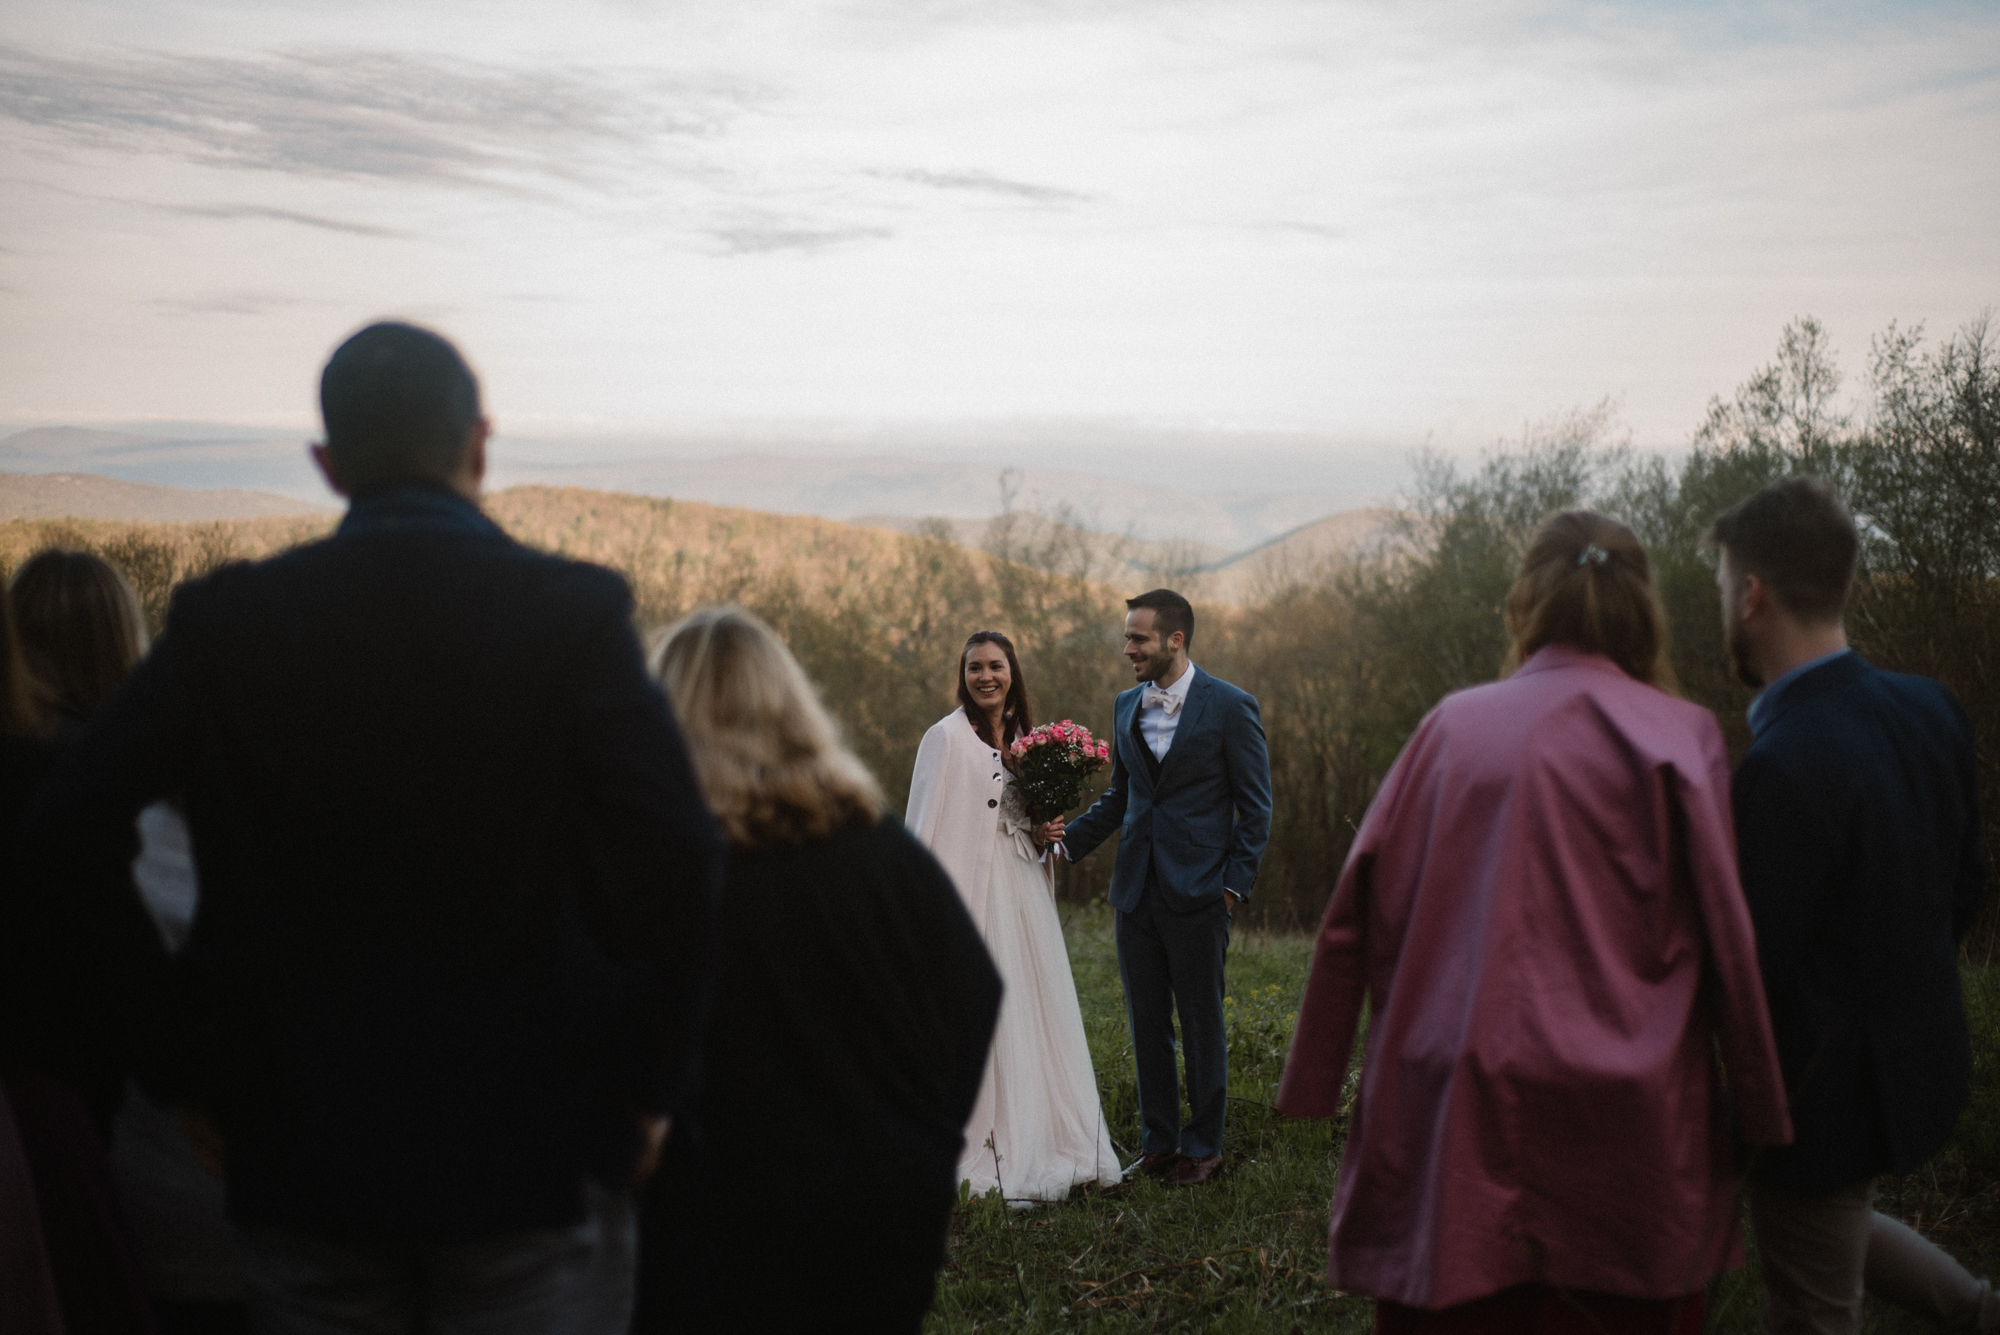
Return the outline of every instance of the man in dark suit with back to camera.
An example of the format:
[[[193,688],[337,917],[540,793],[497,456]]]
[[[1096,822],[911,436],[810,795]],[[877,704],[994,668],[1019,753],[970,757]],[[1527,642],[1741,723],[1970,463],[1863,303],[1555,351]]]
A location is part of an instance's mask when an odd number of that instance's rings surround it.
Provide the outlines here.
[[[1256,698],[1195,668],[1187,656],[1195,625],[1190,603],[1178,593],[1161,588],[1128,600],[1124,649],[1140,683],[1115,700],[1112,779],[1105,793],[1060,835],[1066,857],[1082,858],[1115,833],[1119,838],[1109,895],[1137,1070],[1143,1132],[1142,1155],[1132,1170],[1183,1185],[1205,1184],[1220,1167],[1227,1085],[1223,1000],[1224,967],[1233,907],[1247,901],[1268,839],[1272,807],[1267,749]],[[1178,1011],[1190,1120],[1182,1127],[1172,1025]]]
[[[160,1079],[210,1160],[223,1169],[254,1328],[289,1335],[351,1330],[624,1335],[631,1306],[635,1238],[631,1188],[655,1156],[689,1071],[714,951],[713,909],[722,852],[663,697],[645,672],[625,583],[604,569],[534,552],[508,539],[478,508],[488,434],[475,377],[451,344],[424,329],[389,322],[362,329],[333,353],[320,383],[327,438],[313,455],[350,508],[333,536],[260,563],[231,565],[180,589],[158,645],[74,744],[30,815],[26,832],[59,866],[72,849],[131,848],[135,812],[158,797],[179,798],[192,832],[201,901],[175,975],[175,1039]]]
[[[1879,671],[1847,647],[1842,618],[1860,550],[1854,522],[1824,483],[1794,477],[1768,486],[1717,519],[1709,536],[1720,551],[1718,578],[1731,660],[1745,684],[1763,688],[1750,707],[1753,740],[1734,778],[1733,796],[1742,871],[1796,1133],[1792,1146],[1762,1151],[1748,1191],[1765,1287],[1764,1325],[1776,1335],[1851,1335],[1858,1330],[1863,1290],[1960,1332],[2000,1332],[2000,1299],[1919,1234],[1871,1208],[1877,1177],[1910,1172],[1944,1146],[1969,1097],[1971,1055],[1956,949],[1982,903],[1985,873],[1973,740],[1968,720],[1949,690],[1931,679]]]

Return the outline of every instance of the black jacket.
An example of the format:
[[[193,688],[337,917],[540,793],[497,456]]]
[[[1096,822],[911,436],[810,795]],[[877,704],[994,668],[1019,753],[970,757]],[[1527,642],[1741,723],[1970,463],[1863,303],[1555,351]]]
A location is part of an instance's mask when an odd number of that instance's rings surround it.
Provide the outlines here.
[[[980,935],[946,873],[892,816],[809,843],[732,852],[724,896],[724,959],[705,1047],[705,1079],[694,1115],[678,1122],[663,1168],[646,1201],[638,1330],[804,1329],[793,1304],[825,1314],[854,1304],[834,1292],[852,1284],[926,1296],[942,1252],[966,1121],[978,1095],[1001,998],[1001,982]],[[756,1238],[808,1238],[775,1282]]]
[[[201,897],[188,944],[174,964],[175,1040],[168,1078],[214,1111],[229,1143],[231,1214],[320,1236],[445,1241],[558,1225],[581,1217],[583,1178],[622,1184],[635,1155],[634,1112],[671,1109],[691,1066],[712,963],[721,849],[663,697],[644,670],[627,589],[615,574],[516,545],[458,495],[413,485],[357,501],[335,536],[259,564],[230,566],[180,590],[155,649],[66,751],[22,830],[41,855],[71,867],[110,848],[130,858],[134,813],[163,794],[180,795],[192,833]]]
[[[106,1140],[130,1075],[146,1055],[143,1042],[148,1023],[159,1010],[167,984],[167,958],[158,932],[132,886],[129,855],[79,859],[60,883],[39,872],[16,846],[18,824],[58,753],[55,742],[0,735],[0,1068],[30,1067],[63,1080],[84,1096]]]
[[[1796,1132],[1793,1146],[1763,1152],[1759,1175],[1798,1190],[1829,1190],[1877,1174],[1909,1172],[1943,1146],[1968,1099],[1971,1055],[1955,947],[1979,910],[1985,882],[1973,740],[1968,720],[1948,690],[1931,679],[1879,671],[1851,652],[1802,673],[1760,704],[1761,729],[1735,774],[1733,796],[1742,870]]]

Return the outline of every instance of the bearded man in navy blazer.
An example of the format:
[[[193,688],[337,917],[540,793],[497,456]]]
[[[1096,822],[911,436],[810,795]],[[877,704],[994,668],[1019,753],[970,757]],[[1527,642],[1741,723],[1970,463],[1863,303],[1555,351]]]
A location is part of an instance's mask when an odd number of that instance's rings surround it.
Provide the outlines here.
[[[1763,689],[1750,706],[1753,740],[1734,778],[1733,797],[1742,873],[1796,1135],[1793,1145],[1763,1151],[1751,1174],[1749,1197],[1764,1279],[1766,1328],[1780,1335],[1854,1335],[1865,1289],[1954,1331],[1991,1335],[2000,1328],[1995,1292],[1918,1234],[1871,1207],[1877,1176],[1910,1173],[1944,1145],[1969,1098],[1971,1051],[1955,949],[1983,903],[1985,871],[1972,731],[1955,697],[1934,679],[1878,671],[1847,646],[1842,619],[1860,548],[1853,520],[1824,483],[1796,477],[1766,487],[1717,519],[1709,535],[1722,554],[1718,574],[1730,655],[1741,679]]]
[[[1233,908],[1248,900],[1269,835],[1272,806],[1266,743],[1256,698],[1195,668],[1187,656],[1194,630],[1193,608],[1181,594],[1160,588],[1128,600],[1124,651],[1140,684],[1116,697],[1112,778],[1106,791],[1076,822],[1056,831],[1067,857],[1082,858],[1115,833],[1119,838],[1109,898],[1116,912],[1116,941],[1137,1070],[1143,1141],[1136,1171],[1186,1185],[1204,1184],[1220,1168],[1227,1085],[1223,1000],[1224,966]],[[1172,1024],[1178,1010],[1190,1119],[1182,1126]]]

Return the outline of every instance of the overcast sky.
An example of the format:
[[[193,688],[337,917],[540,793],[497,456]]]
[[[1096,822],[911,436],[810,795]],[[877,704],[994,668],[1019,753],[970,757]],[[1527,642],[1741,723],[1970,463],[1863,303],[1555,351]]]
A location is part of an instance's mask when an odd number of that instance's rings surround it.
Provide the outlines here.
[[[2000,7],[1965,5],[1310,4],[1260,0],[504,3],[62,3],[10,0],[0,70],[1,423],[181,419],[308,427],[317,366],[345,332],[384,313],[431,321],[457,338],[481,371],[503,432],[626,434],[693,420],[1097,417],[1309,431],[1360,442],[1483,445],[1529,418],[1615,394],[1642,444],[1683,443],[1707,401],[1767,360],[1787,319],[1817,313],[1857,374],[1872,334],[1893,318],[1946,333],[2000,297]]]

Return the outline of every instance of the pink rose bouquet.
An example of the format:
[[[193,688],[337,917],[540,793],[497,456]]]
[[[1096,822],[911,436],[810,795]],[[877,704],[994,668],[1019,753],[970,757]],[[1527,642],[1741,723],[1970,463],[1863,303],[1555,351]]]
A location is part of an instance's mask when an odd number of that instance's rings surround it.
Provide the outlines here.
[[[1009,783],[1019,791],[1024,808],[1035,823],[1047,822],[1079,804],[1087,777],[1110,763],[1109,743],[1095,739],[1088,729],[1069,720],[1037,727],[1014,742],[1009,749],[1016,762],[1016,775]]]

